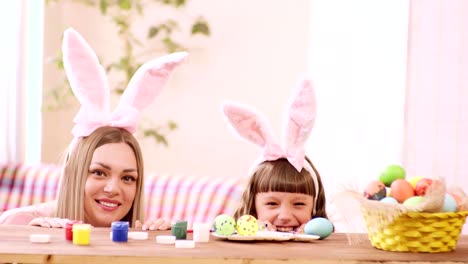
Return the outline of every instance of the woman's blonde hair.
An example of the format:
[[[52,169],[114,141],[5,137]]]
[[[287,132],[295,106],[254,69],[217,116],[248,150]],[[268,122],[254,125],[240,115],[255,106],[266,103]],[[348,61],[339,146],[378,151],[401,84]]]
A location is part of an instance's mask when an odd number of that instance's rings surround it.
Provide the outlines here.
[[[78,140],[71,151],[67,156],[65,160],[60,182],[57,199],[56,217],[84,221],[84,190],[89,171],[90,164],[95,150],[100,146],[111,143],[119,143],[123,142],[129,145],[133,151],[136,158],[138,175],[136,192],[132,207],[126,216],[120,220],[129,221],[132,227],[136,220],[144,220],[143,194],[144,178],[143,160],[141,149],[137,140],[131,133],[124,129],[115,127],[105,126],[97,129],[88,136]]]
[[[318,172],[310,160],[306,157],[307,162],[309,163],[317,176],[318,189],[318,194],[315,189],[313,179],[310,173],[306,169],[302,169],[300,173],[290,164],[288,160],[283,158],[273,161],[266,161],[258,165],[250,178],[241,200],[241,206],[235,211],[234,218],[236,219],[243,215],[248,214],[258,218],[255,206],[255,197],[257,193],[268,192],[279,192],[300,193],[313,196],[318,195],[317,200],[317,206],[315,215],[311,215],[311,218],[316,217],[322,217],[327,218],[325,205],[326,203],[325,194],[322,182]]]

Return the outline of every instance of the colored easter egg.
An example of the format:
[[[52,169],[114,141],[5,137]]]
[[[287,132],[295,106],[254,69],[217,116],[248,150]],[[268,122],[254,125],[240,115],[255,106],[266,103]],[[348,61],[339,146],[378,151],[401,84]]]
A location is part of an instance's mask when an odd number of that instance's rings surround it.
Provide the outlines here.
[[[443,207],[442,211],[445,212],[456,212],[457,210],[457,205],[456,201],[453,196],[452,196],[449,194],[445,194],[444,204]]]
[[[415,188],[418,181],[424,178],[423,176],[414,176],[412,177],[408,179],[407,179],[409,183],[414,187],[412,188]]]
[[[364,190],[364,197],[371,200],[380,200],[385,197],[386,197],[386,189],[385,184],[380,181],[376,180],[369,183]]]
[[[391,197],[385,197],[380,200],[380,201],[385,203],[398,204],[398,202],[395,198]]]
[[[233,235],[236,230],[236,223],[233,217],[230,216],[226,214],[221,214],[216,217],[214,221],[214,232],[217,234],[227,236]]]
[[[457,206],[457,211],[462,211],[466,210],[464,206],[463,202],[459,195],[457,195],[453,193],[447,193],[449,194],[455,199]]]
[[[416,206],[424,202],[425,198],[422,196],[413,196],[407,199],[403,202],[403,205],[410,206]]]
[[[410,183],[407,181],[403,179],[396,179],[396,180],[392,182],[391,187],[390,185],[392,197],[396,199],[399,203],[402,203],[407,199],[415,195],[414,190]]]
[[[427,189],[432,183],[432,179],[426,178],[421,178],[416,184],[414,190],[415,188],[415,191],[416,195],[423,196],[426,194]]]
[[[258,231],[258,225],[257,220],[254,216],[250,215],[242,215],[237,221],[237,231],[239,235],[255,235]]]
[[[320,239],[324,239],[330,235],[333,231],[333,225],[328,219],[320,217],[319,217],[312,219],[305,225],[304,230],[305,233],[311,235],[316,235],[320,237]]]
[[[388,187],[386,187],[386,195],[387,197],[391,197],[391,189]]]
[[[385,184],[386,187],[391,186],[392,182],[397,179],[405,179],[406,175],[404,168],[398,165],[391,165],[387,167],[386,167],[379,177],[379,180]]]

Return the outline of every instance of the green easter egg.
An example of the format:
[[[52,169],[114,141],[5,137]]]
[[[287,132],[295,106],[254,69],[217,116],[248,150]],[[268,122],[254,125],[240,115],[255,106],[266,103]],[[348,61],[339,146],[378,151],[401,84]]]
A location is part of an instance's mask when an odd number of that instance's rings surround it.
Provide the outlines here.
[[[408,206],[414,206],[418,205],[424,201],[426,199],[422,196],[413,196],[407,199],[403,202],[403,205]]]
[[[214,221],[214,232],[217,234],[227,236],[233,235],[236,230],[236,223],[233,217],[230,216],[226,214],[222,214],[217,216]]]
[[[385,186],[389,187],[394,180],[399,179],[405,179],[406,175],[404,168],[399,165],[391,165],[387,167],[386,167],[384,171],[380,174],[379,180],[385,184]]]

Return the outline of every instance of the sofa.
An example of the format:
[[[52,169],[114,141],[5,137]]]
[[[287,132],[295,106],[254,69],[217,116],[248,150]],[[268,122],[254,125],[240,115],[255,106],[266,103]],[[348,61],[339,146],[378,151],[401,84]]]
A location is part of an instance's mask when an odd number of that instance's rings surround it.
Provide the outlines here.
[[[223,177],[214,178],[177,174],[146,173],[144,186],[145,204],[145,214],[148,220],[162,217],[172,221],[187,220],[189,227],[195,222],[211,222],[218,215],[223,213],[232,215],[237,207],[245,185],[245,181],[239,178],[234,179]],[[2,164],[0,168],[0,213],[9,209],[55,200],[60,174],[60,166],[52,164],[38,164],[34,165],[18,164]]]

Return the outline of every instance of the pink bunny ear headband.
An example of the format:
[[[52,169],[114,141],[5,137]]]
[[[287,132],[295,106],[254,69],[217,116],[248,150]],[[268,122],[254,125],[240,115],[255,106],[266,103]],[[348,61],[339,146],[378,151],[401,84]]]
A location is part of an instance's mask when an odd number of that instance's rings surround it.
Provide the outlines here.
[[[305,152],[304,145],[310,134],[314,124],[316,113],[316,104],[314,91],[310,81],[304,79],[299,82],[291,98],[291,102],[288,109],[287,114],[286,129],[284,135],[284,148],[275,142],[270,127],[267,123],[265,118],[254,110],[242,105],[233,103],[225,103],[223,106],[224,115],[227,117],[228,123],[232,126],[239,136],[263,149],[262,155],[255,162],[251,168],[251,172],[259,164],[265,161],[274,161],[285,157],[293,167],[299,172],[304,168],[311,174],[316,192],[314,199],[314,209],[313,213],[315,213],[319,187],[317,177],[314,170],[305,159]]]
[[[106,73],[93,50],[81,35],[70,27],[65,31],[62,46],[64,68],[73,92],[81,104],[81,108],[73,120],[75,124],[72,133],[75,139],[88,136],[96,129],[103,126],[111,126],[123,128],[131,133],[135,132],[140,111],[152,103],[154,99],[158,96],[175,68],[182,63],[188,54],[184,52],[173,53],[147,62],[136,71],[120,99],[119,103],[114,111],[110,112],[110,91]]]

